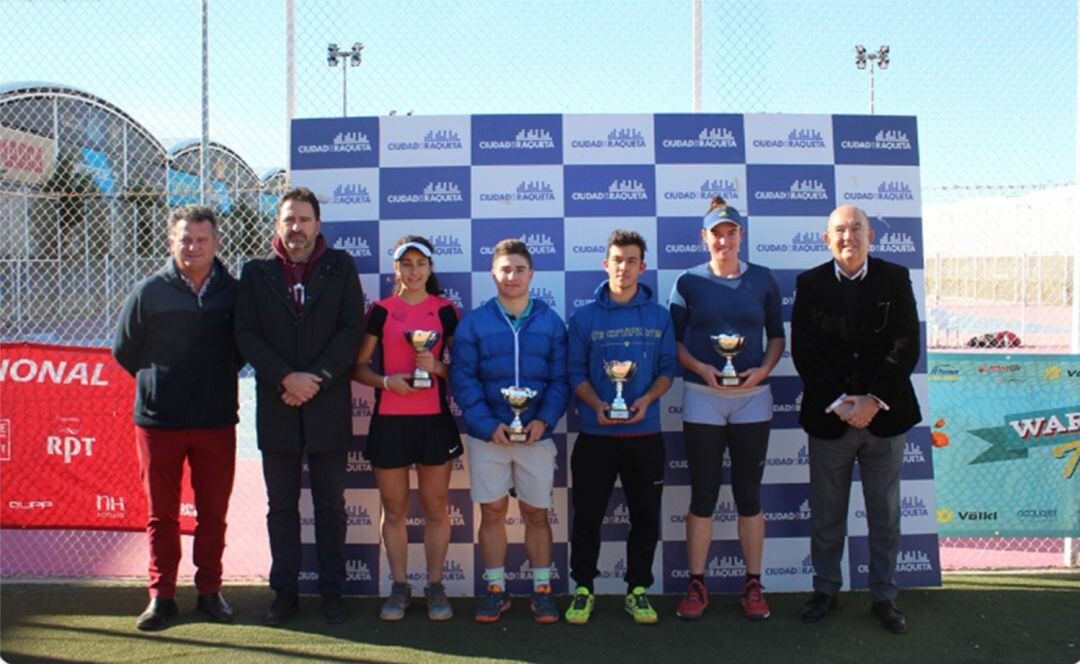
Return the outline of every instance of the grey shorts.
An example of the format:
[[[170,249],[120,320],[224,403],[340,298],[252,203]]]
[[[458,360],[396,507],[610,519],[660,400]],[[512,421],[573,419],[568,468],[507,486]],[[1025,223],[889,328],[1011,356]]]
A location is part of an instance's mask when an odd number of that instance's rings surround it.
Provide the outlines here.
[[[512,487],[520,501],[537,508],[550,508],[553,503],[552,497],[557,449],[552,439],[544,439],[528,445],[523,444],[503,445],[477,439],[470,436],[466,438],[469,458],[469,471],[472,500],[482,504],[495,502],[508,495]]]

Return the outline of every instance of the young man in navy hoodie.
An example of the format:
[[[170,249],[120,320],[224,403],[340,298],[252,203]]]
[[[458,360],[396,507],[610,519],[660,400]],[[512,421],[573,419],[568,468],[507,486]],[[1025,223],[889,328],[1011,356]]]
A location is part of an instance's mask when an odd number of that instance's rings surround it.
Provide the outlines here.
[[[636,232],[616,229],[609,238],[604,268],[609,278],[596,289],[594,301],[576,311],[569,320],[568,371],[571,387],[576,395],[581,427],[571,457],[574,517],[571,544],[571,569],[577,589],[565,617],[572,624],[586,624],[594,607],[593,581],[599,573],[600,528],[616,479],[620,478],[629,508],[631,528],[628,536],[625,609],[640,625],[658,622],[657,614],[650,604],[645,591],[655,582],[651,570],[659,533],[665,458],[665,448],[661,431],[659,399],[671,386],[678,368],[673,324],[668,310],[654,301],[651,289],[638,281],[645,268],[646,241]],[[635,371],[623,385],[622,396],[630,412],[611,413],[617,387],[604,370],[608,362],[635,362]]]

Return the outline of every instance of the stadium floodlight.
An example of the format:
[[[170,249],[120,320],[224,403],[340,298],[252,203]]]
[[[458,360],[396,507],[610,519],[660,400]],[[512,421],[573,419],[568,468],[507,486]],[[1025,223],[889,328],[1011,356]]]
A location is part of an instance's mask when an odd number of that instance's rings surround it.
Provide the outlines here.
[[[332,68],[337,66],[343,60],[348,59],[350,67],[360,66],[362,60],[361,53],[364,47],[362,43],[355,41],[350,50],[339,50],[337,43],[329,43],[327,49],[327,65]],[[349,68],[342,66],[343,83],[342,94],[343,116],[347,116],[347,72]]]
[[[869,64],[870,82],[870,114],[874,113],[874,65],[876,61],[879,68],[884,70],[888,68],[890,61],[890,47],[887,45],[883,45],[874,53],[868,53],[865,47],[861,45],[856,45],[855,48],[856,55],[855,62],[857,68],[864,71]]]

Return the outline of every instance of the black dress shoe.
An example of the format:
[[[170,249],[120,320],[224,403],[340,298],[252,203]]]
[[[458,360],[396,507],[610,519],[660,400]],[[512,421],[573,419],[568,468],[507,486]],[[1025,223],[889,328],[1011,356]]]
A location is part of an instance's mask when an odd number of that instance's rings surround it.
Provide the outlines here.
[[[815,591],[808,601],[805,603],[801,615],[802,622],[811,623],[818,622],[826,616],[828,612],[834,609],[837,605],[837,599],[835,595],[830,595]]]
[[[233,622],[234,614],[232,608],[227,604],[220,592],[216,593],[199,595],[196,606],[197,610],[207,615],[212,622],[227,623]]]
[[[346,621],[347,616],[341,595],[337,594],[328,594],[323,597],[323,611],[326,621],[331,624],[339,624]]]
[[[178,611],[177,605],[174,599],[153,598],[139,617],[137,623],[137,629],[145,631],[159,630],[167,625],[168,619],[176,615]]]
[[[903,613],[896,605],[893,601],[877,601],[872,604],[871,611],[874,616],[879,620],[885,629],[896,634],[903,634],[907,633],[908,629],[905,617]]]
[[[270,606],[264,614],[263,619],[264,624],[271,626],[277,626],[282,624],[294,614],[298,609],[298,598],[295,593],[283,592],[279,592]]]

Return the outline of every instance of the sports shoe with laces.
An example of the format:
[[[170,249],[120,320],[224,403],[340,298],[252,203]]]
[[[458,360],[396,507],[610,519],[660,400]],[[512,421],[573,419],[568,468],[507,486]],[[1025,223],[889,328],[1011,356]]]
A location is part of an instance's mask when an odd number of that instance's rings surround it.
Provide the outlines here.
[[[624,605],[625,611],[631,615],[637,624],[656,624],[659,620],[657,613],[650,603],[644,587],[638,586],[633,588],[631,592],[626,595]]]
[[[489,585],[487,594],[481,601],[475,613],[475,620],[478,622],[488,623],[498,621],[502,613],[510,609],[511,605],[508,593],[499,586]]]
[[[382,607],[380,613],[380,618],[385,621],[398,621],[404,618],[411,599],[412,587],[406,582],[393,582],[390,595]]]
[[[744,586],[744,594],[741,600],[742,607],[745,615],[748,619],[755,620],[762,620],[770,617],[770,611],[768,605],[763,596],[763,587],[757,579],[749,579]]]
[[[431,621],[444,621],[453,618],[453,610],[446,593],[444,585],[440,582],[431,582],[425,589],[425,593],[427,604],[428,616]]]
[[[530,606],[534,616],[534,620],[539,623],[552,623],[557,622],[559,616],[559,612],[553,597],[551,595],[551,587],[547,584],[543,584],[535,588],[531,596]]]
[[[708,604],[708,592],[706,586],[699,580],[693,579],[689,584],[684,596],[680,601],[678,605],[676,614],[679,618],[687,620],[697,620],[701,618],[705,609]]]
[[[588,588],[582,587],[578,587],[565,614],[566,621],[570,624],[579,625],[583,625],[587,623],[595,606],[595,596]]]

